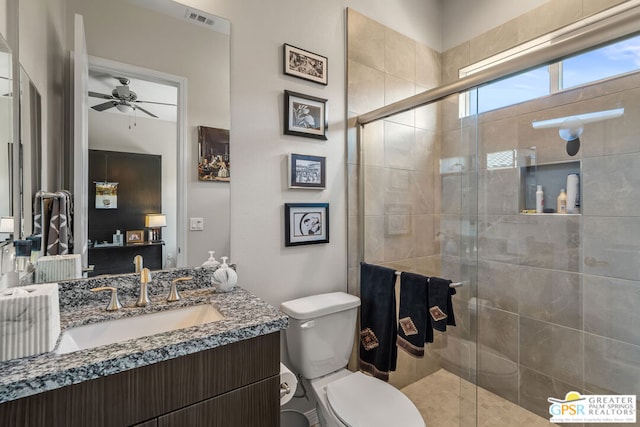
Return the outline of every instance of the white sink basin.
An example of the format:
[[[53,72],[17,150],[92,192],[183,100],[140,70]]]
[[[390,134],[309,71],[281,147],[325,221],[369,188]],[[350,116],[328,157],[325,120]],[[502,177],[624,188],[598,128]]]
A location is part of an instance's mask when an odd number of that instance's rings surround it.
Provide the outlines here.
[[[205,324],[223,319],[222,315],[210,304],[203,304],[183,308],[113,320],[71,328],[63,332],[58,346],[54,353],[63,354],[143,337],[165,332],[177,330],[197,325]]]

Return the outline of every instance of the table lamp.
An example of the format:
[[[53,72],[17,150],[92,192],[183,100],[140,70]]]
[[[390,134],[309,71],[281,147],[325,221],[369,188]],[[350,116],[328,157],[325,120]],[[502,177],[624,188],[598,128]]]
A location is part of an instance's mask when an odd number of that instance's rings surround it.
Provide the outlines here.
[[[149,241],[154,242],[160,240],[160,227],[166,227],[166,215],[162,214],[147,214],[145,218],[145,227],[149,228]]]

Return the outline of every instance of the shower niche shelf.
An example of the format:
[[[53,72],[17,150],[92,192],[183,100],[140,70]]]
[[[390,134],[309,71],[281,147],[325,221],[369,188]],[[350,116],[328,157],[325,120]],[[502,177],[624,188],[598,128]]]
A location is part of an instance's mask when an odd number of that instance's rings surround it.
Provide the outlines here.
[[[556,210],[557,204],[557,198],[563,188],[566,192],[567,176],[571,174],[576,174],[580,175],[581,167],[581,161],[566,162],[525,166],[520,168],[520,213],[524,210],[535,210],[536,206],[536,195],[537,185],[542,185],[544,193],[544,208]],[[581,182],[578,187],[579,198],[582,202]],[[579,214],[562,214],[562,216],[571,215],[581,215]],[[554,215],[549,213],[537,215]]]

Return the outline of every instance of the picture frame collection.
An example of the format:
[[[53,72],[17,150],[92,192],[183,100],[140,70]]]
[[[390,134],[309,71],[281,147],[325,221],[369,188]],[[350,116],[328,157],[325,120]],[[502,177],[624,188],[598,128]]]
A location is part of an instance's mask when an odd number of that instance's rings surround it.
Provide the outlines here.
[[[328,124],[327,105],[328,100],[320,97],[288,90],[284,90],[284,134],[326,141]],[[329,203],[284,203],[284,217],[285,247],[315,244],[329,243]],[[283,47],[283,74],[323,85],[328,85],[328,57],[285,43]],[[322,190],[326,189],[326,157],[289,152],[287,177],[288,189]]]

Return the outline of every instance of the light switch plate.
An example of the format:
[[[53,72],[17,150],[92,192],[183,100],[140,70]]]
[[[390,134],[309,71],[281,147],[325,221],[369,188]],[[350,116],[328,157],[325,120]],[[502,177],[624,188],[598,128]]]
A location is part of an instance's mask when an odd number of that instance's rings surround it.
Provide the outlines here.
[[[202,218],[190,218],[190,231],[203,231],[204,229],[204,219]]]

